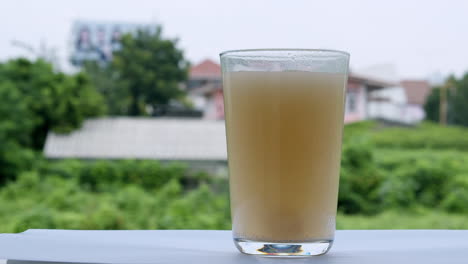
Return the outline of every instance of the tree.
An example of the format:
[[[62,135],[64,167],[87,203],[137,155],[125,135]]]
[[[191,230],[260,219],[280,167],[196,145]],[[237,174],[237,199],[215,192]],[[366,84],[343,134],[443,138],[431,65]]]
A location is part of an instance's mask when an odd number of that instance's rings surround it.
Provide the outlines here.
[[[157,109],[168,104],[173,99],[181,99],[185,93],[180,89],[180,83],[184,82],[187,77],[188,63],[185,61],[182,50],[177,48],[177,40],[164,39],[162,36],[162,30],[160,26],[152,30],[140,30],[133,34],[124,35],[121,40],[122,47],[120,51],[115,52],[111,67],[117,74],[118,82],[126,87],[129,97],[128,114],[135,116],[148,114],[147,108]]]
[[[2,101],[0,105],[0,183],[15,176],[15,172],[22,168],[26,168],[30,162],[31,153],[25,150],[22,146],[30,144],[31,142],[30,134],[33,127],[33,123],[27,105],[23,99],[21,94],[15,87],[13,83],[5,81],[0,83],[0,97]]]
[[[440,100],[440,87],[434,87],[431,91],[431,92],[427,98],[425,103],[424,108],[426,116],[425,118],[428,120],[434,121],[435,122],[439,122]]]
[[[448,124],[457,125],[468,126],[468,72],[460,79],[458,79],[453,76],[449,77],[443,86],[439,87],[434,87],[426,100],[424,107],[426,114],[426,119],[437,122],[439,122],[440,116],[440,95],[441,89],[446,89],[447,95],[448,110],[447,113],[447,120]]]
[[[9,105],[21,105],[26,109],[26,113],[21,122],[13,122],[18,126],[24,122],[32,123],[30,130],[21,130],[28,131],[27,140],[16,140],[21,146],[41,150],[43,146],[47,132],[51,130],[59,132],[68,132],[80,126],[84,118],[99,115],[104,113],[105,109],[102,98],[96,91],[90,82],[89,78],[83,73],[68,75],[64,73],[54,71],[52,65],[41,59],[34,61],[20,58],[12,60],[0,65],[0,85],[9,87],[10,92],[14,94],[9,97],[11,99],[2,99],[2,103]],[[15,111],[13,107],[9,107],[3,111],[11,113]],[[0,121],[4,124],[14,119],[6,118]]]
[[[468,72],[460,79],[454,81],[455,90],[452,95],[449,102],[449,111],[452,110],[453,122],[455,124],[466,126],[468,126]]]
[[[96,88],[98,92],[102,95],[105,101],[107,108],[107,114],[112,115],[124,115],[128,114],[128,110],[130,105],[130,97],[129,92],[126,86],[123,81],[119,80],[118,75],[112,68],[111,65],[101,65],[95,62],[90,61],[84,63],[83,67],[83,71],[89,76],[91,81]]]
[[[13,178],[22,170],[30,168],[36,159],[34,151],[42,150],[46,136],[48,131],[53,130],[59,132],[68,132],[80,126],[84,118],[102,114],[106,110],[102,98],[90,83],[89,78],[83,73],[71,75],[54,71],[51,64],[41,59],[33,61],[21,58],[11,60],[0,64],[0,96],[1,100],[0,109],[0,182]]]

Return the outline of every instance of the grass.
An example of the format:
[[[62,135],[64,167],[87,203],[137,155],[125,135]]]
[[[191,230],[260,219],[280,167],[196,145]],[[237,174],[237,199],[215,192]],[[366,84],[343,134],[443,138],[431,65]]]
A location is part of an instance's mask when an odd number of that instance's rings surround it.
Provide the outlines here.
[[[25,172],[15,181],[0,188],[0,232],[18,232],[30,228],[112,229],[224,229],[229,228],[229,205],[226,193],[213,192],[207,187],[186,190],[169,180],[182,179],[185,175],[183,169],[176,167],[166,167],[141,161],[104,162],[85,163],[78,161],[62,161],[48,163],[35,171]],[[393,198],[406,194],[408,207],[395,202],[395,206],[381,207],[382,211],[374,215],[357,214],[353,215],[339,213],[337,217],[337,229],[468,229],[468,215],[458,212],[467,212],[468,200],[468,129],[456,127],[443,127],[430,123],[424,123],[412,128],[402,127],[387,127],[376,122],[366,121],[345,126],[344,139],[348,148],[354,147],[353,157],[361,156],[353,170],[348,168],[348,175],[355,175],[353,183],[358,186],[356,194],[363,192],[362,201],[371,199],[366,193],[372,187],[365,187],[366,182],[377,178],[372,175],[380,175],[395,180],[381,197],[386,201],[391,199],[389,194],[394,193]],[[428,189],[424,193],[413,197],[417,192],[406,179],[415,179],[418,185]],[[446,194],[454,197],[449,201],[458,206],[453,210],[445,204],[436,206]],[[428,204],[427,199],[431,193],[442,193]],[[440,175],[448,176],[440,181]],[[357,180],[362,174],[367,177]],[[426,209],[422,206],[426,200]],[[397,185],[399,179],[403,184]],[[399,189],[403,186],[412,187]],[[369,151],[372,155],[365,155]]]
[[[346,125],[344,131],[344,141],[350,143],[362,140],[369,142],[374,146],[373,153],[375,160],[379,167],[384,167],[391,173],[386,176],[392,177],[392,170],[401,169],[403,165],[407,167],[422,161],[437,164],[448,169],[466,173],[468,161],[468,128],[453,126],[443,127],[435,123],[425,122],[413,127],[389,127],[373,121],[365,121]],[[437,209],[416,209],[412,208],[407,210],[399,209],[391,209],[373,216],[365,215],[353,215],[337,214],[337,229],[468,229],[467,215],[443,212]]]
[[[365,121],[346,125],[344,129],[344,141],[353,140],[360,137],[364,137],[370,139],[373,144],[378,148],[414,149],[435,149],[439,150],[446,149],[468,151],[468,128],[456,126],[441,126],[435,123],[429,122],[423,122],[418,125],[410,127],[395,127],[389,126],[373,121]]]
[[[348,215],[339,214],[337,217],[337,229],[468,229],[468,225],[467,216],[462,214],[453,214],[437,211],[430,211],[425,211],[420,212],[406,211],[387,211],[374,216]]]
[[[459,162],[464,164],[468,164],[468,151],[455,150],[449,149],[440,149],[436,150],[430,149],[403,149],[381,148],[375,148],[373,152],[375,159],[377,163],[390,163],[394,162],[398,165],[401,165],[402,161],[406,161],[403,163],[414,162],[417,160],[448,160],[452,162]]]

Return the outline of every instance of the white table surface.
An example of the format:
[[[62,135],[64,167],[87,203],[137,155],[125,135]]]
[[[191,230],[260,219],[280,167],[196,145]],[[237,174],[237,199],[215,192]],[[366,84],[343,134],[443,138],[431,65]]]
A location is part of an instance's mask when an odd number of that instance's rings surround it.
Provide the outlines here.
[[[386,230],[364,231],[337,231],[334,245],[330,252],[324,256],[288,259],[280,259],[250,256],[239,253],[232,243],[230,231],[165,230],[155,231],[81,231],[59,230],[29,230],[19,234],[0,234],[0,264],[34,264],[51,262],[100,263],[183,263],[196,264],[200,263],[235,264],[302,263],[350,263],[361,264],[370,263],[374,264],[431,263],[468,263],[468,230]]]

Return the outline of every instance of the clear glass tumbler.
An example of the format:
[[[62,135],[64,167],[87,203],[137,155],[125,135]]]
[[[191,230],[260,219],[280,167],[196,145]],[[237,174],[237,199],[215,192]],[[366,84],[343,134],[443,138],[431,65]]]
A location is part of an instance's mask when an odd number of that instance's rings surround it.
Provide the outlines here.
[[[349,53],[330,50],[269,49],[253,50],[237,50],[221,53],[226,124],[233,237],[236,246],[242,253],[278,256],[296,256],[319,255],[326,253],[332,245],[334,238],[337,203],[345,95],[345,91],[348,75]]]

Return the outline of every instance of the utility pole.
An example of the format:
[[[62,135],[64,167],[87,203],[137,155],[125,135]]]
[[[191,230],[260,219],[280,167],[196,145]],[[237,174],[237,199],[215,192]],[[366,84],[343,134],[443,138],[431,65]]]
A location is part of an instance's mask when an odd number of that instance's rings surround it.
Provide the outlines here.
[[[449,94],[448,94],[450,91],[450,97],[451,97],[455,96],[456,92],[456,86],[452,77],[448,79],[447,79],[444,84],[440,87],[440,92],[439,119],[439,123],[442,125],[447,125],[448,121],[448,108],[449,100],[448,101]]]
[[[439,121],[440,125],[444,126],[447,125],[447,94],[448,82],[446,82],[440,89],[440,97],[439,116]]]

